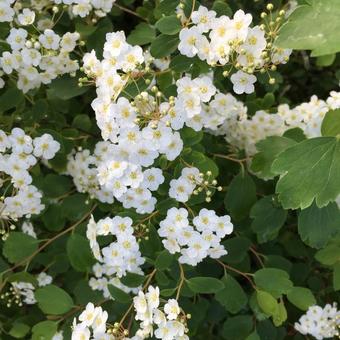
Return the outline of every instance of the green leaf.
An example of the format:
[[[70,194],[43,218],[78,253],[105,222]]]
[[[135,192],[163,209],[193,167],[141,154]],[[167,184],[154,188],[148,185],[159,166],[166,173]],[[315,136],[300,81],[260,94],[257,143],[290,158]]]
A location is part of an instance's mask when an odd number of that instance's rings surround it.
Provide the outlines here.
[[[144,282],[145,278],[144,276],[137,274],[128,272],[127,275],[121,278],[121,282],[125,285],[129,287],[137,287],[141,285]]]
[[[15,87],[16,88],[10,88],[5,91],[0,97],[0,112],[3,112],[13,108],[17,107],[22,103],[23,103],[25,99],[23,94],[21,90],[20,90]]]
[[[74,117],[72,124],[73,127],[83,131],[90,131],[91,127],[92,127],[92,123],[88,115],[84,114],[79,114]]]
[[[292,282],[289,279],[288,273],[282,270],[274,268],[264,268],[255,272],[254,279],[256,286],[260,289],[268,292],[276,298],[280,297],[282,294],[286,294],[290,291],[293,286]]]
[[[331,66],[334,62],[336,58],[336,54],[334,53],[332,54],[330,54],[317,57],[316,64],[318,66],[322,67],[326,67]]]
[[[158,30],[162,33],[168,35],[173,35],[177,33],[181,30],[182,26],[180,21],[175,14],[170,16],[167,16],[163,17],[157,21],[155,25]]]
[[[46,314],[58,315],[63,314],[69,311],[73,306],[73,301],[70,295],[64,290],[54,285],[48,285],[41,288],[38,288],[35,292],[35,297],[38,303],[39,308]]]
[[[57,331],[57,323],[52,321],[47,320],[37,323],[32,329],[32,340],[51,340]]]
[[[275,177],[275,173],[272,172],[271,169],[272,164],[278,155],[283,151],[292,146],[296,144],[296,142],[289,138],[277,136],[270,136],[256,144],[256,147],[259,152],[253,157],[251,164],[251,170],[255,172],[258,177],[265,179],[270,179]]]
[[[222,242],[225,248],[228,252],[228,253],[225,257],[226,262],[231,263],[239,263],[243,261],[247,255],[247,252],[251,245],[251,241],[247,238],[243,237],[233,237]]]
[[[272,316],[273,322],[276,327],[278,327],[282,325],[287,319],[287,311],[284,304],[282,300],[281,300],[278,305],[278,309],[276,314]]]
[[[228,312],[235,314],[237,313],[245,307],[247,303],[247,296],[241,286],[231,275],[227,275],[221,280],[224,284],[224,288],[215,294],[215,299],[222,305],[223,305]]]
[[[86,213],[90,208],[90,206],[85,202],[87,202],[87,198],[86,194],[76,193],[65,198],[62,203],[62,207],[63,215],[67,218],[72,221],[75,221],[81,219]]]
[[[181,55],[178,55],[171,59],[171,61],[169,67],[172,71],[177,72],[184,72],[188,71],[193,64],[194,62],[193,58],[189,58],[185,56]]]
[[[162,34],[161,34],[153,41],[150,47],[150,51],[151,55],[155,58],[162,58],[168,56],[177,49],[177,46],[179,42],[179,40],[177,36],[170,36]]]
[[[335,264],[333,270],[333,285],[334,291],[339,291],[340,289],[340,262],[339,262]]]
[[[230,17],[234,14],[233,13],[230,7],[227,3],[222,0],[216,0],[218,1],[214,1],[214,3],[212,7],[212,11],[213,9],[218,15],[219,16],[225,15]]]
[[[294,305],[300,309],[305,311],[306,310],[311,306],[316,304],[316,300],[313,294],[310,289],[302,287],[294,287],[288,292],[287,296],[288,300]]]
[[[241,173],[234,177],[229,186],[224,201],[226,209],[228,210],[233,218],[237,220],[240,220],[244,218],[248,215],[251,208],[256,201],[256,187],[254,182],[247,172]]]
[[[197,144],[202,140],[203,136],[203,131],[200,131],[198,132],[188,127],[184,127],[184,128],[180,130],[180,134],[183,141],[186,146],[191,146]]]
[[[246,339],[247,340],[261,340],[261,339],[256,331],[255,331],[249,335]]]
[[[68,100],[70,99],[81,95],[88,91],[88,87],[79,87],[78,84],[78,78],[76,77],[71,77],[67,75],[63,76],[53,80],[49,86],[50,91],[53,95],[55,97],[59,98],[63,100]]]
[[[285,209],[295,209],[299,208],[304,209],[310,206],[315,198],[318,207],[326,206],[330,201],[334,201],[340,192],[340,141],[333,137],[319,137],[306,140],[283,151],[274,162],[271,170],[276,173],[281,175],[276,187],[276,191],[282,204]]]
[[[38,248],[38,243],[39,241],[32,237],[28,235],[21,232],[11,232],[8,237],[4,243],[3,250],[3,255],[7,258],[10,263],[16,263],[21,261],[27,258],[35,252]]]
[[[44,193],[47,197],[56,198],[65,194],[70,191],[72,186],[72,182],[70,178],[65,176],[53,174],[49,174],[43,178],[42,189]]]
[[[195,277],[186,281],[187,284],[190,289],[195,293],[207,293],[205,294],[215,293],[223,289],[224,288],[224,284],[219,280],[215,278],[209,277]]]
[[[323,120],[321,128],[321,132],[323,136],[332,136],[337,137],[335,136],[340,136],[340,109],[336,109],[338,110],[332,110],[326,113],[326,114]]]
[[[339,261],[340,263],[340,244],[335,243],[332,242],[329,244],[324,248],[320,250],[315,254],[315,258],[321,263],[325,265],[330,266],[334,265]]]
[[[268,315],[273,316],[277,314],[279,306],[277,300],[269,293],[265,291],[258,290],[256,293],[256,296],[258,304],[264,313]]]
[[[32,275],[25,271],[21,272],[18,272],[13,274],[8,277],[8,282],[26,282],[30,283],[34,286],[36,287],[38,284],[37,279]]]
[[[289,17],[287,22],[280,28],[279,35],[275,43],[278,47],[300,50],[312,50],[312,56],[318,56],[331,54],[340,51],[339,41],[340,39],[340,24],[339,20],[340,12],[340,4],[338,0],[309,0],[308,4],[298,7]],[[315,23],[322,23],[322,25],[318,25]]]
[[[298,217],[298,231],[300,236],[304,243],[305,243],[311,247],[319,249],[325,246],[332,237],[339,231],[340,221],[340,211],[336,203],[332,203],[322,208],[318,208],[314,202],[310,207],[306,209],[301,211]]]
[[[108,289],[111,295],[117,302],[124,303],[129,303],[131,302],[131,298],[129,294],[128,294],[122,290],[116,287],[111,284],[109,284],[108,287]]]
[[[85,272],[90,271],[91,267],[94,265],[95,261],[90,248],[88,240],[84,237],[78,234],[74,233],[68,238],[67,243],[66,250],[67,248],[67,253],[70,263],[74,269],[81,272]]]
[[[287,215],[287,211],[281,208],[274,205],[274,196],[266,196],[255,203],[251,210],[250,215],[254,220],[251,225],[252,230],[257,234],[257,239],[259,243],[263,243],[267,242],[276,238],[281,228],[285,222]]]
[[[252,316],[248,315],[239,315],[241,316],[229,317],[223,325],[222,333],[223,337],[224,338],[228,340],[242,340],[246,338],[251,332],[253,328],[253,320]]]
[[[29,326],[23,323],[19,322],[15,322],[11,328],[9,332],[9,335],[15,338],[22,338],[29,332],[30,328]]]
[[[164,270],[170,267],[175,257],[166,250],[163,250],[158,256],[156,259],[155,263],[155,267],[160,270]]]
[[[57,231],[62,230],[65,224],[65,218],[62,213],[62,209],[60,205],[55,204],[51,205],[50,205],[44,213],[41,218],[47,230],[52,231]]]
[[[155,30],[153,27],[146,23],[140,23],[133,29],[127,38],[127,42],[130,44],[135,45],[144,45],[150,43],[155,39],[156,35]]]

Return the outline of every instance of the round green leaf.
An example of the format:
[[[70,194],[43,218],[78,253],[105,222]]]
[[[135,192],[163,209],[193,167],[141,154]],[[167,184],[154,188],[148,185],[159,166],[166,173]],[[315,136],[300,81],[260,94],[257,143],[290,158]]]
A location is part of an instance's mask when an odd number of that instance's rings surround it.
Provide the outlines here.
[[[224,288],[224,284],[219,280],[215,278],[209,277],[195,277],[186,281],[187,284],[190,289],[195,293],[207,293],[205,294],[211,293],[215,293],[223,289]]]
[[[70,295],[64,290],[54,285],[48,285],[42,288],[38,288],[35,292],[35,297],[38,303],[39,308],[45,313],[48,314],[58,315],[63,314],[69,311],[73,306],[73,301]]]

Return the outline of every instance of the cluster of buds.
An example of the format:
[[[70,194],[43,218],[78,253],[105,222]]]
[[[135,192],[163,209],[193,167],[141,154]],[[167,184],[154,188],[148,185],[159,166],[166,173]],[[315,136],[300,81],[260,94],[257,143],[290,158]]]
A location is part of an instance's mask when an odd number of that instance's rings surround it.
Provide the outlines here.
[[[206,202],[211,202],[211,197],[216,189],[218,192],[223,190],[222,186],[218,186],[218,183],[216,179],[213,179],[212,172],[208,171],[204,173],[199,173],[200,181],[197,181],[197,180],[195,176],[191,176],[191,179],[196,186],[197,186],[195,190],[193,192],[194,195],[198,195],[202,192],[205,192],[206,199],[205,197]]]

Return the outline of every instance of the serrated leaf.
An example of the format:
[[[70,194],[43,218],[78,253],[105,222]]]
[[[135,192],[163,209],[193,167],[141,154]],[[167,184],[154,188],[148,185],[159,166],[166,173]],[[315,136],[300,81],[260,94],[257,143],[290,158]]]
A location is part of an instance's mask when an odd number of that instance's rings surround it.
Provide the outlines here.
[[[267,242],[276,238],[281,228],[285,222],[287,215],[287,211],[277,206],[275,206],[273,201],[274,197],[272,196],[268,196],[261,199],[255,203],[251,210],[250,215],[254,220],[251,225],[252,230],[257,234],[257,239],[259,243]]]
[[[322,208],[318,208],[314,202],[310,207],[301,211],[298,217],[298,231],[301,238],[305,243],[311,247],[319,249],[325,246],[332,237],[339,231],[340,227],[340,211],[336,203],[332,203]]]
[[[227,275],[221,280],[224,284],[224,288],[215,294],[215,298],[220,304],[224,306],[227,311],[234,314],[238,313],[242,308],[244,308],[247,303],[247,296],[239,283],[231,275]]]
[[[288,273],[282,270],[274,268],[264,268],[255,272],[254,276],[254,280],[257,287],[271,294],[276,298],[280,297],[282,294],[286,294],[290,291],[293,286],[292,282],[290,281]]]
[[[289,17],[287,23],[284,24],[279,31],[279,35],[275,43],[278,46],[285,48],[290,48],[300,50],[312,50],[312,56],[317,56],[326,55],[340,51],[339,41],[340,39],[340,24],[339,20],[340,12],[340,4],[338,0],[310,0],[308,4],[298,7]],[[322,23],[322,25],[317,25],[314,23]]]
[[[340,193],[340,141],[333,137],[319,137],[306,140],[283,151],[273,163],[271,170],[275,173],[280,174],[280,178],[276,186],[276,191],[282,204],[285,209],[304,209],[310,206],[315,198],[318,207],[326,206],[329,202],[334,201]]]
[[[248,215],[251,208],[256,201],[256,187],[254,182],[247,172],[240,173],[235,177],[234,177],[229,186],[224,200],[225,206],[230,213],[233,218],[237,220],[240,220]]]
[[[289,138],[277,136],[270,136],[256,144],[256,147],[259,152],[255,154],[252,160],[251,165],[251,170],[255,172],[258,177],[265,179],[269,179],[274,178],[276,174],[271,171],[272,164],[278,155],[283,151],[292,146],[296,144],[296,142]]]

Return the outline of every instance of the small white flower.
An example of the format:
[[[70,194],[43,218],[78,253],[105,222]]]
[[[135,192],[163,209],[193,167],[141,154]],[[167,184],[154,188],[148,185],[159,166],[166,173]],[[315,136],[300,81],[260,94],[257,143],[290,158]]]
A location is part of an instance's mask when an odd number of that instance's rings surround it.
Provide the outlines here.
[[[25,8],[24,8],[21,14],[18,15],[18,20],[21,25],[25,26],[33,24],[33,23],[35,19],[35,12],[30,10],[31,9]]]
[[[244,93],[248,94],[253,93],[255,89],[254,84],[257,80],[256,76],[249,74],[246,73],[242,71],[238,71],[231,76],[231,80],[233,84],[233,89],[235,93],[240,94]]]

